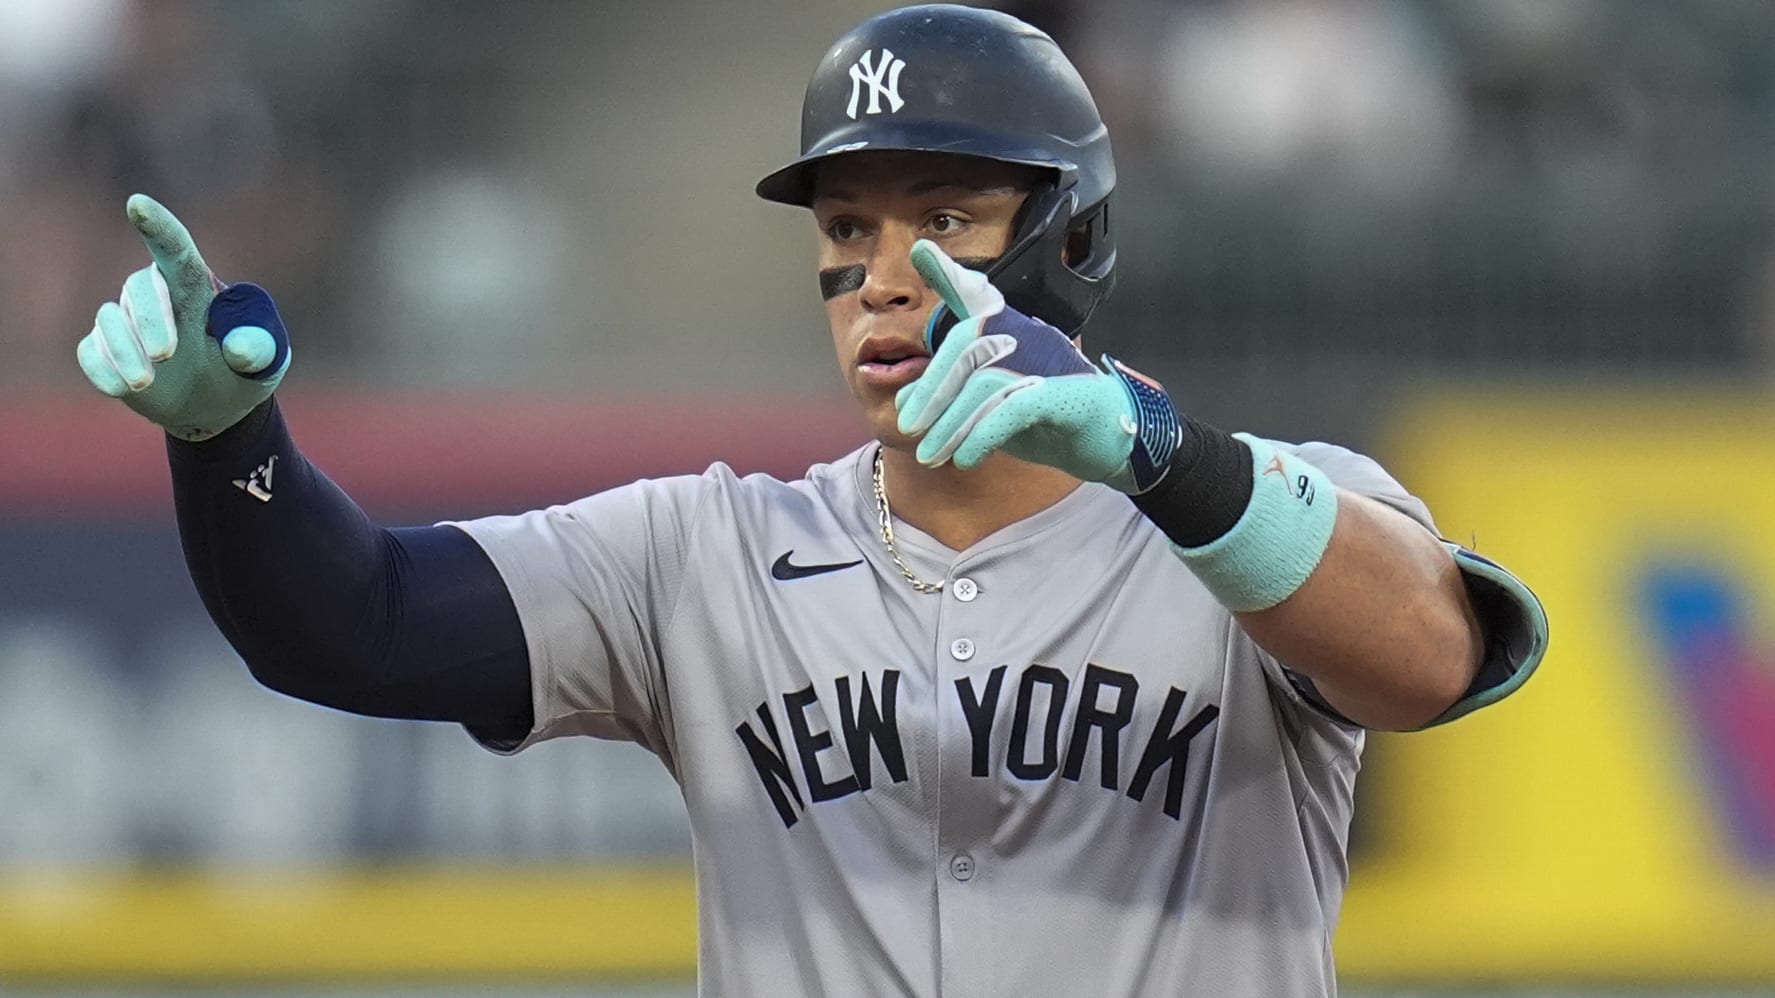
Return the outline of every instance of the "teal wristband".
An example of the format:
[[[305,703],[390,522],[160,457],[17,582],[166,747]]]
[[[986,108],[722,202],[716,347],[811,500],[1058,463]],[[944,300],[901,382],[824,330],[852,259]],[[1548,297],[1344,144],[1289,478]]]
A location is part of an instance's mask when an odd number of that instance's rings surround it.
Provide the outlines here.
[[[1330,542],[1337,515],[1337,487],[1315,466],[1263,439],[1242,433],[1233,435],[1247,444],[1252,454],[1254,483],[1250,504],[1228,532],[1206,545],[1189,549],[1172,544],[1173,550],[1222,604],[1237,612],[1270,609],[1294,593],[1315,570]]]

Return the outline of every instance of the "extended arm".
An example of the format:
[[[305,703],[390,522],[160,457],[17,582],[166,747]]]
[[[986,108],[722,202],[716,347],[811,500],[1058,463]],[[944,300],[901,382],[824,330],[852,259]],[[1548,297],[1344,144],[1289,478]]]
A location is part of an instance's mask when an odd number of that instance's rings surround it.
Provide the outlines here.
[[[498,737],[527,731],[532,721],[528,661],[522,626],[499,572],[472,539],[452,527],[383,531],[295,449],[271,396],[291,363],[288,335],[267,293],[251,284],[225,286],[215,279],[181,223],[154,200],[137,194],[127,210],[155,262],[127,279],[120,300],[103,305],[76,355],[93,385],[165,429],[182,541],[193,580],[216,623],[262,683],[292,695],[356,713],[463,722]]]
[[[260,682],[288,695],[359,714],[460,722],[486,734],[520,736],[531,727],[529,668],[523,633],[514,604],[495,566],[474,540],[452,526],[382,529],[295,448],[274,401],[267,400],[234,427],[201,444],[167,438],[181,539],[192,578],[211,616]]]

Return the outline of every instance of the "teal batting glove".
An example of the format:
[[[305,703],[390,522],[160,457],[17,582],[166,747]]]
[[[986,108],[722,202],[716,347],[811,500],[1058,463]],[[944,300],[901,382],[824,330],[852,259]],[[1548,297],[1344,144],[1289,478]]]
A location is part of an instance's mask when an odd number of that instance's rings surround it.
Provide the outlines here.
[[[127,278],[119,301],[100,306],[93,330],[80,341],[76,355],[84,375],[99,391],[116,398],[177,438],[200,442],[233,426],[273,393],[288,369],[291,356],[288,334],[267,292],[253,284],[224,285],[213,276],[182,223],[162,205],[140,193],[129,198],[127,212],[155,262]]]
[[[1082,480],[1101,482],[1133,495],[1149,490],[1163,477],[1180,439],[1179,419],[1160,385],[1104,355],[1101,369],[1082,356],[1075,343],[1053,326],[1008,308],[1001,293],[980,273],[959,266],[928,240],[917,241],[910,254],[916,270],[960,321],[943,338],[925,372],[895,396],[900,431],[919,438],[916,459],[930,468],[949,462],[962,469],[973,469],[995,450],[1062,470]],[[940,320],[935,313],[926,329],[927,347]]]

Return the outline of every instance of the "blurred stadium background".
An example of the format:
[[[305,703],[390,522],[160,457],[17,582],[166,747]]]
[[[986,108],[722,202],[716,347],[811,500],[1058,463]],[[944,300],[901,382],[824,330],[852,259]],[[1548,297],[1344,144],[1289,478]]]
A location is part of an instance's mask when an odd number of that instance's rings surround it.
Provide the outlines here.
[[[653,759],[627,746],[555,743],[500,761],[450,728],[358,719],[282,700],[257,688],[209,625],[182,571],[156,432],[84,386],[71,356],[95,309],[145,257],[121,213],[129,192],[151,191],[184,217],[219,273],[272,287],[295,333],[299,360],[283,397],[303,448],[387,522],[423,522],[564,500],[644,474],[695,472],[712,460],[789,475],[860,440],[823,331],[805,216],[754,199],[751,184],[793,152],[802,84],[829,40],[882,5],[843,0],[444,3],[413,0],[0,0],[0,751],[0,995],[689,994],[694,955],[686,832],[675,791]],[[1348,994],[1367,995],[1775,994],[1775,531],[1764,515],[1775,481],[1775,3],[1762,0],[1030,0],[1005,6],[1056,34],[1092,83],[1117,141],[1122,285],[1091,337],[1160,376],[1183,405],[1217,424],[1290,438],[1327,438],[1375,453],[1434,508],[1444,530],[1511,564],[1546,597],[1556,638],[1542,674],[1511,702],[1439,732],[1375,739],[1363,779],[1349,900],[1337,943]]]

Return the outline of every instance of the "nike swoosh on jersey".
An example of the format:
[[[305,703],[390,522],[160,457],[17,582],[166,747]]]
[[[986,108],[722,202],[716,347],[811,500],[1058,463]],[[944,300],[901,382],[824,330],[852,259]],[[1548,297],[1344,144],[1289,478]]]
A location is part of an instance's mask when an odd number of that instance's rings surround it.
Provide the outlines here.
[[[862,564],[862,560],[840,563],[801,565],[792,564],[790,559],[794,552],[792,548],[776,559],[771,568],[771,574],[774,579],[781,581],[788,581],[845,569]]]

